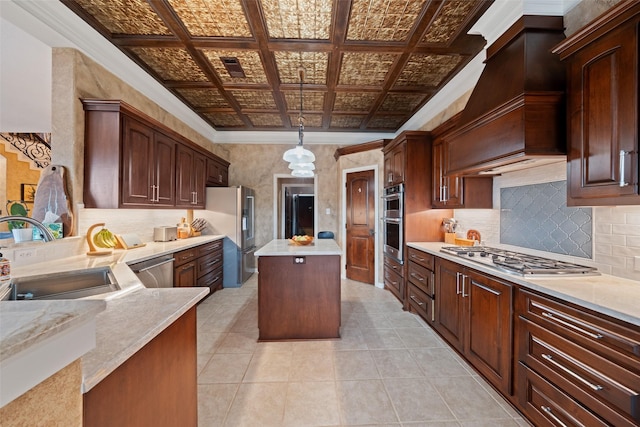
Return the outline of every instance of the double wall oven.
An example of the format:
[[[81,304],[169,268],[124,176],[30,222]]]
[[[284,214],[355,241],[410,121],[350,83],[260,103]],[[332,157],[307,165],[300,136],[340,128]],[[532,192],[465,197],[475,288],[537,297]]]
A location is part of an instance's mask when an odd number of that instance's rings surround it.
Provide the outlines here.
[[[404,215],[404,188],[403,184],[385,188],[383,196],[383,216],[384,254],[395,259],[403,265],[404,257],[403,243],[404,229],[403,221]]]

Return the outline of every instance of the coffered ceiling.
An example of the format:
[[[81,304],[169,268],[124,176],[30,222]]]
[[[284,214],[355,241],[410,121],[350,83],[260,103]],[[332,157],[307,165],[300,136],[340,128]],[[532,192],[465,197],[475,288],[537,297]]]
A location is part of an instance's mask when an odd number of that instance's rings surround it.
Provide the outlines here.
[[[484,47],[484,38],[465,34],[493,2],[480,0],[120,0],[62,0],[62,2],[127,55],[217,130],[279,130],[297,128],[300,108],[300,68],[304,70],[302,100],[305,130],[394,132],[412,116]]]

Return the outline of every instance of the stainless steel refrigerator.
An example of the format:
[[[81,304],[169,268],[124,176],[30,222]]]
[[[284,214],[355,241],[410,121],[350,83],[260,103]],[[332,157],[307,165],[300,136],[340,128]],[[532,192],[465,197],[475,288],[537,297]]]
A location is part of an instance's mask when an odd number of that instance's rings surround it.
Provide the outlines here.
[[[223,273],[223,287],[239,287],[255,272],[255,195],[252,189],[242,186],[233,187],[212,187],[207,189],[206,210],[201,214],[209,221],[209,227],[214,234],[224,234],[223,249],[224,258]]]

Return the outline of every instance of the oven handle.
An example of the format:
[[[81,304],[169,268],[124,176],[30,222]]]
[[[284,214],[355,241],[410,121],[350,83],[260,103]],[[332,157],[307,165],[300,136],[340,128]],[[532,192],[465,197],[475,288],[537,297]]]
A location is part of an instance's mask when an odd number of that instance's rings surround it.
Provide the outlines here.
[[[402,218],[401,218],[384,217],[381,219],[385,222],[393,223],[398,224],[402,223]]]
[[[392,194],[386,194],[382,196],[382,199],[385,200],[398,200],[401,198],[401,194],[403,193],[394,193]]]

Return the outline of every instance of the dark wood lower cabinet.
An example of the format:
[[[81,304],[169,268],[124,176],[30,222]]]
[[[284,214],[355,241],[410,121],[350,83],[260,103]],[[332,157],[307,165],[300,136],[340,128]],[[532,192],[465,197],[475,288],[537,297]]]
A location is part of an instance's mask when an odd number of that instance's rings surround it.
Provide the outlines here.
[[[258,315],[259,341],[284,340],[340,338],[341,306],[340,255],[313,255],[311,256],[259,256],[258,261]]]
[[[191,286],[209,287],[210,291],[209,295],[222,288],[223,278],[223,240],[221,239],[178,252],[174,254],[175,261],[174,266],[174,287],[193,287]]]
[[[197,427],[197,360],[196,337],[196,308],[193,307],[141,349],[103,380],[83,395],[83,426],[88,427],[137,427],[141,426],[168,427],[180,426]]]
[[[557,420],[566,420],[566,425],[578,425],[577,419],[585,425],[610,425],[628,427],[640,425],[640,330],[630,325],[623,325],[567,305],[559,301],[521,289],[518,293],[517,304],[516,355],[519,365],[519,376],[517,393],[522,410],[534,421],[543,416],[549,419],[551,425],[561,425]],[[541,383],[542,378],[545,384],[536,387],[557,390],[552,396],[550,390],[546,395],[556,400],[556,405],[532,403],[533,387]],[[546,407],[555,408],[550,411]]]
[[[418,313],[492,385],[536,426],[611,426],[630,427],[640,425],[640,331],[638,327],[528,289],[519,285],[436,256],[435,267],[435,303],[434,322],[430,322],[425,289],[410,280],[425,278],[425,270],[409,264],[410,279],[407,292],[414,311]]]
[[[555,426],[559,427],[566,426],[609,426],[586,408],[579,405],[569,396],[521,363],[518,366],[518,375],[520,386],[519,405],[530,421],[536,426]]]
[[[512,374],[513,334],[512,319],[513,291],[511,285],[479,272],[439,258],[436,262],[436,321],[434,326],[449,343],[467,358],[469,362],[503,393],[510,395],[512,390]]]

